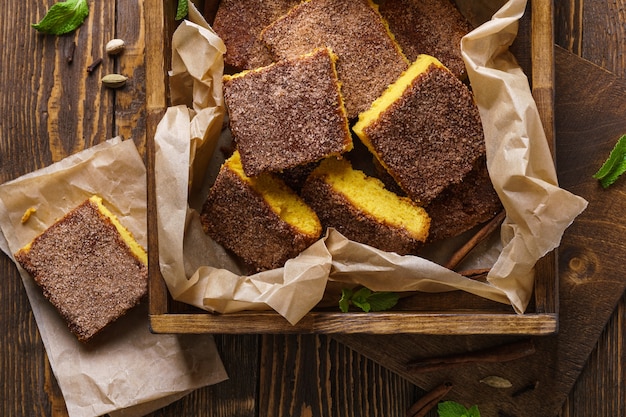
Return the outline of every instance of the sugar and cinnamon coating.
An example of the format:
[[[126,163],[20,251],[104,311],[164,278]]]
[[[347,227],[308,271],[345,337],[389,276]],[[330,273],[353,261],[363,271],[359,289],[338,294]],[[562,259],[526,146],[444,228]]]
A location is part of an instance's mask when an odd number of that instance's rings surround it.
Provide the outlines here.
[[[317,47],[330,47],[339,57],[337,69],[342,85],[342,90],[349,118],[354,118],[371,104],[409,65],[397,44],[392,38],[385,24],[371,0],[309,0],[291,9],[288,14],[280,18],[263,30],[260,38],[268,45],[275,60],[290,58],[301,55]]]
[[[321,48],[300,57],[279,62],[266,67],[225,78],[224,95],[229,114],[229,123],[233,137],[241,154],[241,159],[246,175],[254,176],[266,171],[278,172],[316,161],[330,155],[338,155],[352,149],[352,140],[334,65],[335,56],[328,48]]]
[[[294,6],[298,4],[301,0],[221,0],[218,7],[212,27],[224,42],[227,50],[224,56],[225,63],[239,69],[251,69],[272,64],[272,58],[265,44],[258,38],[262,29],[287,12]]]
[[[466,71],[460,48],[461,38],[473,29],[471,24],[450,0],[380,0],[379,5],[379,11],[388,23],[389,28],[408,59],[412,62],[421,54],[433,55],[438,59],[454,74],[460,78],[466,78]]]
[[[15,258],[32,276],[35,281],[42,289],[45,296],[54,306],[67,322],[69,328],[80,341],[86,342],[133,307],[138,304],[147,291],[147,265],[134,255],[109,218],[104,216],[92,201],[87,200],[67,214],[15,254]]]
[[[431,63],[427,68],[412,79],[399,98],[388,104],[385,108],[375,119],[362,124],[361,119],[354,129],[362,140],[369,142],[368,146],[395,180],[412,199],[426,205],[451,184],[459,183],[473,168],[476,160],[485,154],[485,147],[483,130],[478,109],[468,88],[444,67]]]

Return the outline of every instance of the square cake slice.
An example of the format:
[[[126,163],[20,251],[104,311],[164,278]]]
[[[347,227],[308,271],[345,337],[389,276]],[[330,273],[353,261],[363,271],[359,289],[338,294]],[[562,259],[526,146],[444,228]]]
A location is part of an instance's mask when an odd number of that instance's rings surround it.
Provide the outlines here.
[[[230,129],[240,154],[244,171],[247,176],[256,176],[263,172],[277,172],[320,160],[329,155],[339,155],[352,149],[352,139],[334,64],[336,57],[328,48],[320,48],[297,58],[286,60],[264,67],[224,77],[224,95],[229,114]]]
[[[287,260],[296,256],[320,238],[322,227],[316,214],[303,200],[276,176],[270,173],[264,173],[252,178],[244,174],[239,152],[235,151],[222,165],[215,182],[211,188],[201,210],[200,219],[204,232],[225,248],[231,251],[245,262],[254,272],[282,267]]]
[[[462,58],[460,45],[462,37],[473,29],[471,24],[450,0],[380,0],[379,5],[379,11],[388,23],[389,28],[408,59],[412,62],[421,54],[427,54],[435,57],[445,65],[453,74],[462,79],[466,78],[466,68]]]
[[[486,153],[482,123],[478,108],[469,89],[433,56],[420,55],[410,68],[375,101],[370,109],[360,114],[353,130],[411,199],[425,206],[450,185],[459,183],[473,168],[476,161]]]
[[[43,293],[66,321],[69,328],[81,342],[86,342],[137,304],[147,292],[147,254],[130,233],[104,205],[100,197],[92,196],[58,220],[16,253],[15,258],[42,289]]]
[[[297,57],[316,47],[330,47],[339,57],[337,68],[349,118],[354,119],[361,112],[367,109],[370,105],[408,66],[408,62],[398,45],[394,40],[373,2],[369,0],[309,0],[296,6],[261,32],[261,38],[268,46],[275,60]]]
[[[309,176],[302,190],[302,197],[315,211],[324,227],[333,227],[349,239],[387,251],[402,254],[415,254],[428,238],[431,219],[425,209],[406,197],[399,196],[385,188],[383,182],[376,178],[368,176],[362,171],[353,168],[347,159],[326,158]]]

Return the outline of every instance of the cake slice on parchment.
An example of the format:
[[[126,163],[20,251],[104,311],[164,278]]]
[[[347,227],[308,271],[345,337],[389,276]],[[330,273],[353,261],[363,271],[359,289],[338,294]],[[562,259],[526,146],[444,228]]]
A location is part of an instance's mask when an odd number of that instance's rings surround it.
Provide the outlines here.
[[[111,211],[105,207],[100,197],[92,196],[58,220],[16,253],[15,258],[42,289],[43,293],[66,321],[70,329],[80,341],[86,342],[137,304],[147,292],[147,256],[145,251]]]
[[[352,140],[335,66],[336,56],[329,48],[318,48],[303,55],[264,67],[224,77],[224,97],[228,109],[230,130],[240,153],[244,171],[247,176],[254,176],[264,172],[277,172],[318,161],[330,155],[339,155],[352,149]]]
[[[303,198],[317,214],[324,227],[333,227],[349,239],[387,251],[403,254],[416,253],[427,239],[431,220],[425,210],[406,197],[400,197],[385,188],[382,182],[376,178],[368,176],[362,171],[354,169],[347,159],[338,159],[330,157],[320,163],[308,178],[301,192]]]
[[[297,57],[317,47],[330,47],[338,56],[337,69],[348,115],[351,120],[367,108],[408,66],[408,62],[390,33],[372,0],[308,0],[294,7],[284,16],[276,20],[261,32],[261,38],[268,46],[275,60]]]
[[[246,264],[259,271],[281,267],[287,260],[296,256],[320,238],[322,227],[316,214],[301,198],[273,174],[264,173],[252,178],[244,173],[239,154],[236,150],[233,155],[224,162],[202,208],[200,217],[203,230],[217,242],[240,257]]]
[[[409,197],[425,206],[451,184],[460,183],[473,168],[477,160],[484,156],[486,152],[482,125],[478,108],[469,89],[434,57],[422,54],[402,76],[377,99],[368,110],[360,114],[358,121],[352,129]]]

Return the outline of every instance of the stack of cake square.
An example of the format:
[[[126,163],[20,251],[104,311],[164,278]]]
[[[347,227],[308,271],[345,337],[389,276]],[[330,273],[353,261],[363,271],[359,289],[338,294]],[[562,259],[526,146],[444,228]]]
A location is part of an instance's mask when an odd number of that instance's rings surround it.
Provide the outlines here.
[[[416,254],[424,244],[459,234],[495,215],[501,208],[486,171],[484,140],[480,116],[469,87],[463,81],[464,73],[458,40],[471,27],[448,0],[381,2],[380,6],[369,0],[346,0],[268,1],[224,0],[220,4],[213,26],[228,47],[224,60],[236,70],[224,77],[224,96],[236,152],[225,161],[202,207],[201,220],[205,232],[244,261],[253,272],[279,267],[317,240],[326,228],[333,227],[350,239],[385,250],[405,254]],[[439,47],[427,48],[415,44],[402,28],[427,12],[440,18],[439,32],[425,34]],[[444,65],[434,54],[439,54],[453,70]]]

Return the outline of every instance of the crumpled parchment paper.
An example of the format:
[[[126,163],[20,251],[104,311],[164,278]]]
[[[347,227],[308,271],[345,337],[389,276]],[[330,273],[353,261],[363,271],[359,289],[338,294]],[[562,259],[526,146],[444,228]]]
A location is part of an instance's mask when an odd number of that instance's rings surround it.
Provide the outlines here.
[[[90,417],[108,414],[112,416],[141,416],[165,406],[198,388],[225,380],[227,376],[212,337],[208,335],[155,335],[150,332],[146,301],[134,308],[87,344],[79,342],[27,272],[20,268],[22,278],[52,369],[63,394],[70,417]],[[104,203],[134,235],[138,242],[147,248],[146,225],[146,174],[144,164],[132,140],[113,139],[66,158],[48,167],[0,185],[0,248],[10,256],[70,210],[93,194],[101,195]],[[37,209],[23,225],[21,217],[31,206]]]
[[[553,161],[527,78],[507,49],[517,35],[518,23],[526,7],[526,0],[510,0],[489,19],[463,38],[462,48],[471,83],[485,128],[489,173],[507,213],[501,232],[500,250],[485,283],[469,279],[421,257],[387,253],[348,240],[334,230],[329,230],[326,236],[281,268],[246,276],[222,248],[202,233],[198,218],[199,203],[206,195],[206,185],[221,163],[219,152],[214,153],[205,178],[193,177],[185,172],[199,172],[193,151],[200,145],[214,150],[220,141],[228,142],[228,129],[220,137],[205,120],[197,124],[200,112],[216,113],[215,123],[220,122],[224,104],[220,90],[223,65],[224,44],[196,11],[190,13],[190,20],[182,23],[174,34],[172,79],[182,78],[194,89],[183,92],[172,91],[173,102],[158,127],[156,137],[156,172],[160,267],[173,298],[210,311],[223,313],[255,309],[274,309],[294,325],[322,299],[328,282],[337,281],[352,285],[360,284],[377,291],[437,291],[462,290],[496,301],[509,304],[520,314],[525,311],[532,293],[534,281],[534,266],[537,260],[558,246],[564,231],[586,207],[586,200],[559,188]]]

